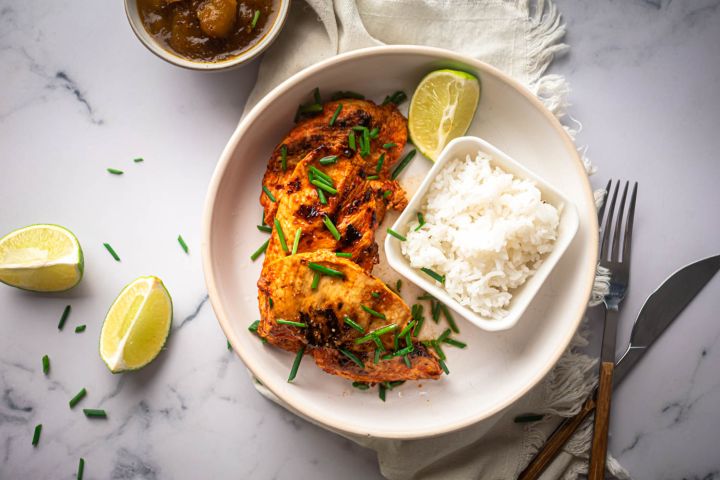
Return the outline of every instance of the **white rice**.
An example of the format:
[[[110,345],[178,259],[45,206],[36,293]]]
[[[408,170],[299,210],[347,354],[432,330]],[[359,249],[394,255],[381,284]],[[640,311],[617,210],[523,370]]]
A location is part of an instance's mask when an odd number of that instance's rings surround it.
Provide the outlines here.
[[[428,191],[422,207],[425,223],[417,232],[418,221],[411,222],[401,249],[414,268],[429,268],[446,277],[444,287],[454,299],[486,318],[499,319],[505,315],[512,296],[512,290],[523,284],[538,268],[545,254],[551,251],[557,237],[559,214],[556,208],[542,201],[541,194],[532,181],[519,179],[490,164],[490,157],[480,151],[476,158],[454,159],[448,162],[435,178]]]

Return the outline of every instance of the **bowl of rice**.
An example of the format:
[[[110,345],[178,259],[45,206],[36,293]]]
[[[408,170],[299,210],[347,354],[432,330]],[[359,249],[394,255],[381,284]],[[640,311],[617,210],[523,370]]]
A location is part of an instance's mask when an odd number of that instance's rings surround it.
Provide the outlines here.
[[[400,237],[388,235],[385,241],[385,251],[391,267],[463,317],[484,330],[497,331],[509,329],[517,323],[576,234],[580,222],[576,209],[558,190],[489,143],[477,137],[460,137],[448,144],[392,228]]]

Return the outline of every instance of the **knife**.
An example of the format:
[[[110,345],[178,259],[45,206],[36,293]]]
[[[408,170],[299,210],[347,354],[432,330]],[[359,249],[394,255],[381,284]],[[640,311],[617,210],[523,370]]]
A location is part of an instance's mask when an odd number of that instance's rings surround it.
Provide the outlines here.
[[[713,277],[720,268],[720,254],[690,264],[678,270],[671,275],[647,298],[634,323],[628,347],[616,363],[613,379],[613,389],[620,384],[653,344]],[[595,390],[588,398],[575,416],[565,419],[550,436],[543,447],[519,476],[519,480],[536,480],[553,460],[567,441],[595,408]]]

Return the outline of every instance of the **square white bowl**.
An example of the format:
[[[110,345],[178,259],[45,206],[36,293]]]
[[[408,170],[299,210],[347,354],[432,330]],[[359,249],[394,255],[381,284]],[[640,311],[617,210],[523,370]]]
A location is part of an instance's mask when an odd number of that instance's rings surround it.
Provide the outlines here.
[[[489,143],[479,138],[467,136],[454,139],[446,146],[418,189],[392,227],[396,232],[405,235],[408,230],[408,223],[416,218],[416,213],[420,211],[428,189],[438,173],[449,160],[470,155],[474,158],[480,151],[491,157],[491,164],[519,178],[533,181],[541,193],[542,200],[557,208],[560,215],[558,234],[553,250],[547,255],[538,269],[525,283],[513,291],[507,315],[499,320],[483,317],[451,297],[448,292],[423,272],[411,266],[409,260],[401,253],[401,242],[393,236],[388,235],[385,240],[385,251],[389,265],[396,271],[444,303],[455,312],[483,330],[492,331],[507,330],[515,325],[539,290],[546,279],[571,242],[578,229],[579,219],[575,206],[553,186]]]

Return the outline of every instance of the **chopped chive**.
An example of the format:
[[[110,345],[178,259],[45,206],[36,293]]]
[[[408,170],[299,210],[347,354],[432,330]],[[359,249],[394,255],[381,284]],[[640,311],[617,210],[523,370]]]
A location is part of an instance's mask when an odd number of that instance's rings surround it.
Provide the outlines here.
[[[338,193],[338,191],[334,188],[319,180],[312,180],[310,183],[318,188],[327,192],[332,195],[334,195]]]
[[[407,153],[395,168],[392,173],[391,177],[394,181],[404,169],[410,162],[416,154],[416,150],[412,150]]]
[[[349,252],[335,252],[335,254],[337,257],[348,258],[352,258],[352,256],[353,254]]]
[[[299,105],[298,109],[295,116],[295,122],[307,116],[313,116],[323,111],[323,106],[318,103],[313,103],[309,104]]]
[[[422,271],[434,279],[442,284],[446,283],[445,282],[445,276],[441,275],[434,271],[428,268],[422,267],[421,270]]]
[[[356,125],[356,126],[351,127],[351,129],[357,131],[361,132],[368,131],[368,128],[364,126],[360,125]]]
[[[266,225],[258,225],[256,226],[259,231],[268,233],[272,232],[272,228]]]
[[[412,368],[412,364],[408,356],[409,355],[405,355],[404,354],[403,359],[408,369]]]
[[[317,188],[316,189],[319,200],[321,204],[325,205],[327,204],[327,200],[324,193],[321,189]]]
[[[374,139],[378,137],[379,135],[379,128],[376,127],[371,130],[370,130],[369,134],[370,138]]]
[[[397,91],[392,94],[387,96],[382,103],[382,105],[386,105],[390,103],[394,103],[395,105],[399,105],[403,103],[407,99],[407,95],[402,91]]]
[[[251,24],[251,30],[255,28],[259,19],[260,15],[260,10],[255,10]]]
[[[388,198],[392,195],[392,191],[390,190],[386,190],[383,194],[383,199],[387,199]]]
[[[450,329],[446,329],[437,339],[436,341],[439,343],[440,343],[446,340],[450,335],[452,333]]]
[[[302,228],[298,227],[298,228],[295,233],[295,236],[291,252],[292,256],[296,254],[298,249],[300,239],[302,235]]]
[[[232,346],[230,342],[228,341],[230,340],[226,340],[227,345],[227,349],[230,350],[232,350]]]
[[[384,334],[391,332],[397,328],[397,324],[391,322],[391,324],[384,326],[370,332],[366,335],[355,340],[354,344],[360,344],[373,340],[379,348],[382,344],[379,340],[379,337]]]
[[[277,218],[274,218],[275,231],[277,232],[280,243],[282,249],[285,253],[289,253],[289,249],[286,242],[285,236],[279,221]]]
[[[386,386],[382,383],[378,385],[379,393],[379,397],[384,403],[386,400]]]
[[[283,319],[275,319],[278,324],[293,326],[300,328],[307,328],[307,324],[300,322],[291,321]]]
[[[398,293],[402,292],[401,291],[402,285],[402,280],[397,278],[395,287]]]
[[[447,376],[450,373],[448,368],[444,360],[440,359],[439,358],[439,363],[442,369],[445,373]]]
[[[338,277],[343,277],[346,275],[342,272],[334,269],[314,262],[309,262],[308,267],[313,270],[322,274]]]
[[[177,240],[184,252],[187,254],[189,253],[189,249],[186,243],[180,234],[178,236]]]
[[[107,415],[105,410],[101,409],[83,409],[83,412],[87,418],[107,418]]]
[[[118,169],[112,168],[106,168],[107,172],[116,175],[120,175],[124,174],[124,171]]]
[[[456,347],[459,348],[463,349],[467,347],[467,346],[468,345],[463,342],[451,338],[447,338],[443,340],[443,342]]]
[[[298,351],[294,360],[287,382],[290,383],[295,379],[298,370],[304,354],[305,346],[302,346]]]
[[[32,444],[35,448],[38,445],[42,429],[42,424],[39,424],[35,427],[32,439]]]
[[[365,367],[364,363],[355,355],[346,349],[341,348],[338,350],[342,353],[352,361],[357,364],[360,368],[364,369]]]
[[[417,297],[418,300],[429,300],[434,301],[435,299],[433,296],[426,292],[422,295]]]
[[[371,296],[373,296],[375,298],[380,298],[380,293],[376,292],[371,292]]]
[[[284,173],[287,169],[287,147],[284,143],[281,147],[281,168]]]
[[[332,156],[327,156],[320,159],[319,162],[322,165],[329,165],[337,163],[338,155],[330,155]]]
[[[367,383],[363,382],[354,381],[353,383],[352,381],[352,386],[360,390],[368,390],[370,387]]]
[[[395,144],[397,143],[389,142],[391,143],[387,143],[383,144],[383,148],[387,149],[392,148],[398,145]]]
[[[314,272],[313,280],[312,281],[311,288],[313,291],[317,290],[319,283],[321,275],[319,272]]]
[[[371,175],[366,178],[366,180],[370,181],[371,180],[378,180],[379,178],[379,176],[377,175]]]
[[[259,320],[255,320],[248,328],[249,331],[253,333],[257,333],[259,326],[260,322]]]
[[[343,107],[343,103],[339,103],[334,113],[329,122],[329,126],[333,126]]]
[[[459,333],[459,330],[456,323],[447,306],[443,304],[440,304],[440,308],[446,319],[451,329],[454,333]]]
[[[82,388],[69,402],[69,406],[71,409],[73,408],[86,396],[87,392],[85,388]]]
[[[327,215],[325,215],[323,219],[323,222],[334,238],[339,241],[341,237],[340,233],[339,232],[336,227]]]
[[[374,335],[372,339],[376,346],[376,349],[380,351],[381,352],[385,352],[386,350],[381,340],[378,336]]]
[[[261,221],[261,225],[266,225],[265,218],[265,210],[263,207],[262,212]]]
[[[441,312],[440,307],[440,302],[435,300],[431,300],[431,312],[432,318],[435,323],[439,323],[439,317]]]
[[[364,156],[368,155],[370,152],[370,139],[369,132],[367,128],[366,127],[363,131],[364,151],[363,149],[364,155]]]
[[[445,355],[443,350],[440,345],[436,340],[434,340],[431,342],[434,349],[435,349],[439,356],[441,360],[445,360],[446,359],[446,355]]]
[[[268,297],[268,303],[271,309],[272,308],[274,307],[274,302],[272,298],[273,297]]]
[[[355,137],[354,131],[351,130],[348,135],[348,142],[349,148],[353,149],[351,150],[356,150],[356,146]]]
[[[120,262],[120,258],[113,248],[109,243],[103,243],[104,246],[111,255],[116,261]]]
[[[323,102],[322,101],[319,89],[318,87],[315,87],[314,91],[313,89],[313,94],[314,100],[316,104],[320,104]]]
[[[521,414],[523,415],[519,415],[514,418],[514,423],[523,423],[536,422],[541,420],[545,417],[544,416],[543,414]]]
[[[42,369],[44,374],[46,375],[49,373],[50,365],[50,360],[48,355],[44,355],[42,358]]]
[[[78,469],[76,477],[76,480],[83,480],[84,468],[85,464],[85,460],[81,457],[79,460]]]
[[[374,355],[374,359],[373,363],[376,364],[378,364],[381,357],[382,350],[378,348],[377,350],[376,348]]]
[[[67,305],[64,309],[58,324],[58,330],[62,330],[66,321],[70,314],[71,310],[71,305]]]
[[[322,179],[329,185],[334,187],[334,183],[332,179],[329,175],[315,167],[311,165],[310,167],[309,165],[309,170],[314,174],[321,179]]]
[[[144,158],[140,157],[138,157],[133,159],[134,163],[139,163],[144,161]]]
[[[412,328],[417,324],[416,320],[413,320],[407,324],[401,331],[398,335],[398,337],[403,337],[407,335],[409,333],[411,333]]]
[[[393,337],[393,351],[395,351],[399,350],[399,342],[400,338],[397,332],[396,333]],[[390,358],[391,358],[391,356],[387,357]]]
[[[364,95],[356,92],[350,91],[337,91],[332,94],[331,99],[334,101],[347,98],[362,100],[366,98]]]
[[[269,239],[268,238],[250,257],[252,261],[254,261],[262,254],[266,251],[267,248],[269,243]]]
[[[424,321],[424,317],[422,311],[422,305],[419,305],[419,312],[416,316],[416,322],[417,322],[415,327],[413,330],[412,335],[417,337],[422,328]]]
[[[418,223],[419,223],[417,227],[416,226],[415,231],[418,231],[425,223],[424,217],[422,213],[421,212],[417,212]]]
[[[350,318],[349,316],[345,315],[343,318],[344,323],[348,325],[361,333],[365,333],[365,329]]]
[[[263,192],[268,196],[268,197],[272,202],[276,202],[276,199],[270,191],[264,184],[262,187]]]
[[[81,333],[85,331],[86,327],[86,325],[82,324],[84,325],[80,325],[75,328],[75,333]]]
[[[375,169],[376,173],[379,173],[381,170],[384,162],[385,154],[386,153],[382,153],[379,157]]]
[[[367,306],[361,304],[361,308],[365,311],[371,315],[384,320],[386,319],[386,316],[383,314],[374,310]]]
[[[405,241],[407,240],[406,237],[397,232],[390,228],[387,228],[387,233],[400,240],[401,241]]]

